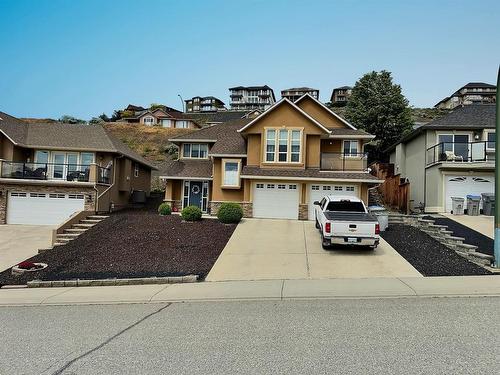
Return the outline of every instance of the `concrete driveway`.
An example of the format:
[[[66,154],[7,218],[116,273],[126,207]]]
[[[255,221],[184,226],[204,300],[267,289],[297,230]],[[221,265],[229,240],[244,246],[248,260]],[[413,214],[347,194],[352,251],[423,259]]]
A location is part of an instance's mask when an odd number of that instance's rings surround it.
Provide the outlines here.
[[[444,213],[443,216],[455,221],[490,238],[494,239],[494,217],[481,215],[477,216],[461,215],[455,215],[447,213]]]
[[[386,242],[382,239],[378,248],[374,251],[362,249],[335,249],[327,251],[322,249],[319,233],[312,222],[306,221],[258,219],[245,219],[238,226],[212,269],[207,276],[206,281],[243,280],[286,279],[358,278],[379,277],[417,277],[422,275],[415,269]]]
[[[0,225],[0,272],[20,262],[37,254],[39,248],[48,248],[51,244],[53,226],[19,225]]]

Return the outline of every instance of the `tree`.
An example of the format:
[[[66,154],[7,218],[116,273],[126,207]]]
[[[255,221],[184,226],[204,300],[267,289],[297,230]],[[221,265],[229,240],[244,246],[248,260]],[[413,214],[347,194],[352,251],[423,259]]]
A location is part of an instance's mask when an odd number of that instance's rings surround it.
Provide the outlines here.
[[[89,120],[89,124],[99,124],[105,122],[99,117],[92,117],[90,121]]]
[[[153,103],[151,104],[149,109],[152,111],[158,109],[160,109],[165,110],[166,106],[162,104],[157,103]]]
[[[400,139],[404,134],[412,129],[413,122],[411,118],[411,111],[408,101],[401,92],[401,86],[393,83],[391,73],[384,70],[380,72],[373,71],[366,74],[357,81],[353,89],[347,105],[345,114],[347,119],[358,127],[376,136],[372,149],[375,159],[383,158],[386,156],[383,152],[386,148]]]
[[[110,119],[111,122],[115,122],[121,119],[122,117],[121,111],[119,110],[114,110],[114,111]]]
[[[59,122],[73,124],[83,124],[87,123],[85,120],[79,119],[72,116],[66,115],[62,115],[58,120]]]
[[[109,117],[104,113],[103,113],[99,116],[97,117],[102,120],[104,122],[109,122],[111,121]]]

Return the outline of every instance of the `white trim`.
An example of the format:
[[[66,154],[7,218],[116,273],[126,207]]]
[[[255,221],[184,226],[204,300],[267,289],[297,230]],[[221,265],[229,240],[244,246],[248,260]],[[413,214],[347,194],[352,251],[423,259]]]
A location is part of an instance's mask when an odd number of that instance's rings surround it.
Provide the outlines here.
[[[239,176],[245,179],[267,180],[271,180],[304,181],[320,181],[343,182],[348,182],[373,183],[377,184],[385,182],[383,180],[361,179],[355,179],[333,178],[329,178],[307,177],[295,177],[273,176],[264,176],[244,175]]]
[[[273,127],[264,127],[264,141],[263,145],[264,147],[263,151],[264,157],[262,163],[265,164],[292,164],[290,165],[302,164],[303,157],[302,155],[304,143],[303,141],[304,133],[304,128],[288,127],[283,128]],[[292,151],[291,153],[292,145],[292,135],[293,131],[299,131],[300,135],[299,142],[300,140],[299,149],[299,161],[291,161]],[[284,130],[287,131],[287,144],[286,161],[279,161],[279,153],[280,132]],[[275,144],[274,158],[271,162],[267,160],[267,140],[268,142],[267,133],[269,131],[275,131],[275,136],[274,140]]]
[[[242,128],[237,131],[241,132],[253,125],[255,122],[259,121],[262,117],[266,115],[284,103],[288,103],[294,108],[320,128],[326,132],[326,133],[331,134],[331,131],[325,127],[320,123],[313,118],[299,107],[289,100],[283,97],[281,100],[275,103],[269,108],[254,119]]]
[[[373,139],[376,137],[373,135],[330,135],[329,138],[332,139]]]
[[[171,138],[167,140],[171,142],[177,142],[196,143],[206,143],[217,142],[217,140],[213,139],[193,139],[175,138]]]
[[[20,145],[14,141],[8,134],[1,129],[0,130],[0,131],[9,141],[15,145]]]
[[[316,102],[339,120],[349,127],[353,129],[357,130],[356,127],[355,127],[347,121],[338,115],[325,105],[322,103],[317,99],[311,96],[311,95],[307,93],[303,95],[300,98],[295,101],[295,103],[297,103],[307,96],[314,100]]]
[[[223,189],[240,189],[241,187],[241,173],[242,163],[241,159],[229,158],[225,158],[221,160],[221,183],[220,187]],[[237,176],[237,184],[233,185],[229,185],[225,184],[225,181],[226,171],[225,167],[227,163],[235,163],[238,165]]]
[[[179,152],[180,151],[178,160],[186,159],[195,160],[207,160],[209,157],[208,153],[209,149],[208,143],[187,142],[186,142],[181,145]],[[192,152],[192,146],[195,145],[199,145],[199,154],[201,154],[201,146],[204,145],[206,146],[206,156],[202,157],[193,157],[191,156]],[[186,144],[190,144],[190,156],[184,156],[184,148]]]
[[[213,179],[213,177],[195,177],[175,176],[166,176],[160,175],[157,177],[167,180],[184,180],[203,181],[212,181]]]
[[[233,158],[231,157],[246,158],[247,156],[247,154],[208,154],[209,157],[222,157]]]

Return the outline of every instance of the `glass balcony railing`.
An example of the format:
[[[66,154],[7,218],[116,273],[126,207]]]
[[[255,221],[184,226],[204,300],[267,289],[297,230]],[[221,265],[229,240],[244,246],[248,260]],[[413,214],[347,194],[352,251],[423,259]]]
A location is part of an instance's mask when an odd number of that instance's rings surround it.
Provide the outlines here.
[[[321,152],[320,170],[329,171],[367,171],[367,153],[347,153],[323,152],[322,154]]]
[[[494,160],[494,155],[490,155],[495,152],[495,142],[489,141],[479,141],[475,142],[443,142],[435,145],[427,149],[426,156],[426,165],[431,165],[436,163],[445,162],[465,163],[476,162],[485,162]]]

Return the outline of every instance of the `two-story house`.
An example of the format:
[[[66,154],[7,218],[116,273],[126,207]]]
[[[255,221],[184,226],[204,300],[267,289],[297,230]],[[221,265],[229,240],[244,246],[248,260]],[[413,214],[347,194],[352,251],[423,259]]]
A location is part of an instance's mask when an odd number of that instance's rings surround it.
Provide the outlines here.
[[[470,82],[457,90],[450,96],[443,99],[433,107],[441,109],[453,109],[459,106],[474,104],[482,104],[495,103],[496,97],[496,86],[481,82]]]
[[[148,126],[159,126],[169,128],[180,128],[191,129],[199,127],[196,122],[191,119],[190,116],[174,109],[169,107],[157,107],[159,108],[136,110],[137,111],[128,110],[124,111],[125,115],[121,120],[130,123],[137,123]]]
[[[443,117],[435,120],[414,130],[388,149],[390,153],[390,161],[394,166],[394,173],[410,181],[410,199],[414,207],[425,205],[425,212],[452,212],[452,197],[459,197],[466,198],[468,194],[477,195],[484,193],[494,193],[495,149],[495,105],[489,104],[478,104],[469,106],[459,107]]]
[[[244,118],[202,129],[170,140],[179,146],[179,158],[170,162],[159,174],[166,182],[165,200],[178,210],[189,205],[199,206],[203,212],[215,214],[222,202],[237,202],[241,204],[247,217],[314,220],[314,202],[329,194],[335,194],[361,197],[366,203],[368,198],[368,186],[382,182],[368,173],[364,147],[374,136],[357,129],[310,95],[304,95],[294,103],[285,98],[254,118]]]
[[[352,93],[352,87],[348,86],[341,86],[343,87],[338,87],[333,89],[330,101],[333,105],[341,106],[346,105]]]
[[[224,102],[217,98],[212,96],[208,96],[204,97],[197,96],[192,98],[185,101],[185,109],[186,113],[201,113],[223,111],[227,110],[225,107]]]
[[[107,212],[111,209],[118,209],[128,204],[134,191],[142,191],[148,196],[151,184],[151,170],[156,168],[109,133],[101,125],[92,125],[49,123],[31,123],[20,120],[0,111],[0,224],[59,224],[77,211]]]
[[[263,111],[273,105],[276,101],[274,91],[267,84],[262,86],[240,86],[229,88],[230,94],[230,106],[231,110],[242,110],[246,111],[256,109]]]
[[[291,88],[287,89],[281,91],[281,97],[289,100],[293,102],[294,102],[301,97],[306,94],[308,94],[314,98],[319,100],[319,91],[320,90],[307,87],[299,87],[295,88]]]

